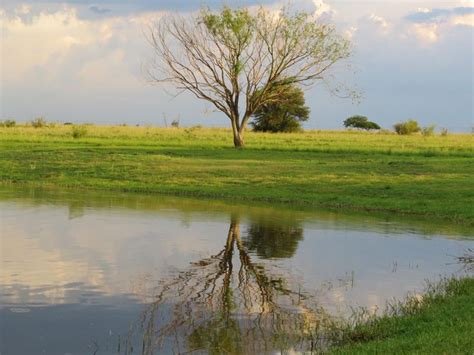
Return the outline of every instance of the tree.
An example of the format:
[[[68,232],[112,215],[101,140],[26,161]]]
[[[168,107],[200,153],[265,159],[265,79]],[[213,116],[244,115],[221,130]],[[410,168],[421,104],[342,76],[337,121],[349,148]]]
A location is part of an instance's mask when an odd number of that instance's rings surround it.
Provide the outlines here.
[[[421,129],[417,121],[412,119],[411,119],[404,122],[401,122],[394,125],[394,129],[398,135],[408,135],[419,132]]]
[[[149,30],[147,37],[155,54],[147,68],[147,73],[151,81],[157,83],[172,83],[180,92],[188,91],[194,94],[197,98],[209,101],[230,119],[235,147],[244,147],[243,133],[250,118],[261,106],[271,104],[281,104],[283,94],[288,89],[288,85],[299,84],[309,85],[321,80],[328,81],[330,69],[338,62],[348,57],[350,53],[349,42],[341,37],[332,26],[312,21],[307,13],[291,14],[283,9],[277,15],[261,7],[255,14],[244,8],[235,10],[225,6],[221,12],[215,13],[205,9],[198,15],[190,19],[175,15],[165,16]]]
[[[346,128],[351,128],[349,127],[367,130],[372,130],[372,129],[376,130],[380,129],[380,127],[377,123],[369,121],[367,117],[358,115],[357,115],[347,118],[343,123]]]
[[[301,130],[301,122],[306,121],[309,117],[310,109],[305,105],[304,92],[298,87],[289,85],[286,91],[283,93],[279,103],[270,103],[262,105],[254,112],[254,120],[250,124],[254,131],[287,132],[293,132]]]

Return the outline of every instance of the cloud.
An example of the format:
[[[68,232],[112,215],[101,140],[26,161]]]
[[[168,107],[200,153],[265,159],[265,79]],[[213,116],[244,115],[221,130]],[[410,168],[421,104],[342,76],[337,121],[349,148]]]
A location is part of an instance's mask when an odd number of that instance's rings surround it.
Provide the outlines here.
[[[390,24],[384,17],[374,14],[370,14],[368,18],[369,18],[369,20],[381,27],[383,31],[387,31],[390,25]]]
[[[97,6],[91,6],[90,5],[89,10],[97,14],[102,15],[111,12],[111,9],[105,8],[101,8]]]
[[[14,11],[19,15],[26,15],[30,13],[31,11],[31,6],[24,4],[23,4]]]
[[[422,23],[417,23],[412,26],[412,31],[415,35],[421,42],[428,43],[434,43],[438,41],[439,37],[438,30],[439,30],[439,26],[435,23],[430,23],[426,24]]]
[[[118,88],[123,88],[125,87],[129,90],[133,89],[137,90],[140,86],[140,78],[132,73],[127,67],[126,53],[123,49],[117,48],[105,53],[102,57],[91,60],[85,63],[75,77],[78,80],[82,87],[86,87],[92,90],[103,89],[106,91],[113,87]]]
[[[150,13],[126,17],[112,17],[97,21],[79,18],[76,8],[65,7],[54,12],[43,12],[24,18],[17,15],[9,16],[4,13],[0,14],[0,23],[4,31],[2,38],[3,53],[9,53],[2,56],[3,66],[3,79],[7,86],[17,86],[28,81],[30,87],[34,83],[56,87],[73,85],[103,88],[107,86],[112,89],[120,87],[136,87],[137,75],[133,76],[131,72],[139,73],[141,50],[145,45],[142,32],[143,25],[151,18],[157,19],[162,13]],[[99,86],[98,77],[102,82]]]
[[[50,7],[67,5],[76,7],[79,10],[86,9],[96,14],[105,15],[116,12],[122,15],[127,15],[150,11],[193,11],[198,9],[203,6],[207,6],[211,8],[217,8],[227,4],[234,6],[243,6],[266,5],[274,4],[280,2],[280,0],[235,0],[231,1],[225,0],[208,0],[204,1],[196,0],[136,0],[132,1],[124,0],[104,0],[100,1],[94,0],[44,0],[40,1],[32,0],[23,0],[22,3],[35,6],[39,3],[43,6]],[[18,0],[4,0],[3,4],[9,6],[18,6]],[[78,13],[82,16],[88,16],[80,10]],[[107,6],[104,8],[101,6]]]
[[[426,8],[418,8],[416,12],[406,15],[403,19],[409,23],[408,30],[408,37],[413,34],[421,43],[430,45],[438,42],[440,38],[448,34],[453,27],[460,26],[474,26],[474,7],[455,7],[453,8],[434,8],[430,9]]]
[[[313,0],[313,3],[315,7],[314,16],[318,18],[324,15],[329,16],[331,16],[335,14],[335,12],[328,3],[327,3],[323,0]]]
[[[471,18],[474,14],[474,7],[455,7],[457,8],[445,9],[437,8],[429,9],[423,8],[419,8],[417,12],[411,13],[403,18],[408,21],[419,24],[434,23],[439,23],[448,22],[455,17],[458,20],[454,21],[458,24],[467,24],[472,26],[472,19],[470,22],[462,19],[467,18]]]
[[[474,14],[472,13],[470,14],[469,14],[461,16],[453,16],[451,19],[451,23],[454,25],[461,25],[474,27]]]
[[[358,31],[358,27],[356,26],[351,26],[345,30],[344,33],[343,33],[346,38],[350,40],[354,37],[355,33]]]

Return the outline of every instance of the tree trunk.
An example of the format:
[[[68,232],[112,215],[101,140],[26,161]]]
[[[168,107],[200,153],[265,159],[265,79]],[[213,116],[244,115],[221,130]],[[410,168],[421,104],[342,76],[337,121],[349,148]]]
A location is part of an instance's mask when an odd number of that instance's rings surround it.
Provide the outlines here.
[[[237,123],[237,120],[232,120],[232,127],[233,133],[234,147],[238,149],[242,148],[244,147],[243,132],[239,127]]]
[[[241,134],[238,132],[234,132],[234,147],[238,149],[244,147],[244,142],[242,134]]]

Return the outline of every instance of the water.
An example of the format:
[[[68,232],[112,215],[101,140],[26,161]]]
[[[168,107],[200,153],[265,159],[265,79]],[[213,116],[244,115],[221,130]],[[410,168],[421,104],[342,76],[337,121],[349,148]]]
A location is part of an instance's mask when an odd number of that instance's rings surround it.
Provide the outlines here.
[[[352,307],[363,306],[372,311],[383,308],[388,299],[402,298],[409,292],[422,292],[426,279],[437,280],[443,275],[464,273],[453,257],[474,246],[474,239],[468,230],[427,220],[398,220],[391,216],[350,215],[266,206],[241,205],[212,201],[108,193],[2,188],[0,192],[0,263],[0,354],[77,354],[178,353],[192,350],[196,353],[258,353],[305,348],[302,342],[312,325],[322,323],[328,317],[349,317]]]

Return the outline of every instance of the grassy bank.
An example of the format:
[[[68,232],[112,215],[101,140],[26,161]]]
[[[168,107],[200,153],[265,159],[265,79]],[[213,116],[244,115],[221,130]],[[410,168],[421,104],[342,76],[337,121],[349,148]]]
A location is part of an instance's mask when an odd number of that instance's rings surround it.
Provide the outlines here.
[[[425,215],[465,224],[473,224],[474,177],[473,138],[469,135],[449,135],[445,137],[400,136],[386,133],[337,132],[315,131],[298,134],[246,134],[247,149],[237,151],[231,147],[231,135],[228,130],[195,128],[182,129],[135,127],[87,127],[84,138],[74,139],[70,125],[42,128],[24,127],[0,128],[0,182],[41,186],[58,186],[160,193],[246,200],[274,201],[334,208],[375,211],[389,211],[401,214]]]
[[[423,297],[412,297],[403,303],[397,305],[385,316],[373,319],[367,323],[358,326],[344,334],[343,346],[333,349],[332,354],[472,354],[474,350],[474,278],[448,279],[440,284],[431,287]]]

